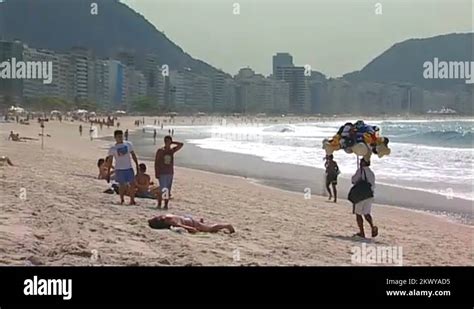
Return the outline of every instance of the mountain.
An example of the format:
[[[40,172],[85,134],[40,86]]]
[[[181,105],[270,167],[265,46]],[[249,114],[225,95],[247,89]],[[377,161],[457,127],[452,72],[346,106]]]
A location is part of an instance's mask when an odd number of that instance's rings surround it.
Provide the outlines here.
[[[404,82],[411,83],[422,88],[432,90],[445,90],[457,85],[465,85],[465,80],[457,79],[426,79],[422,76],[424,71],[423,64],[427,61],[433,62],[435,57],[442,61],[474,61],[473,52],[474,33],[464,33],[460,34],[450,34],[422,39],[410,39],[396,44],[377,57],[363,68],[362,70],[346,74],[343,78],[350,81],[397,82]]]
[[[18,39],[35,48],[42,48],[65,52],[75,46],[81,46],[91,49],[99,57],[113,57],[119,51],[135,52],[139,63],[148,53],[157,53],[160,64],[168,64],[171,70],[190,68],[196,73],[205,74],[213,74],[219,70],[200,60],[193,58],[170,40],[142,16],[124,4],[116,0],[4,0],[0,5],[0,38],[8,40]],[[98,15],[91,14],[91,3],[97,3]]]

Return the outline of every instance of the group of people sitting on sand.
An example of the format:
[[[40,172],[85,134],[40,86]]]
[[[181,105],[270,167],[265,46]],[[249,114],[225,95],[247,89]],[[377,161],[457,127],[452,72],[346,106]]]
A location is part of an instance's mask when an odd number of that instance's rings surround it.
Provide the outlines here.
[[[135,198],[151,198],[157,200],[157,208],[161,210],[163,203],[165,210],[169,209],[169,203],[174,175],[174,154],[183,147],[183,143],[175,141],[168,135],[164,137],[164,146],[158,149],[155,156],[155,176],[158,181],[158,186],[152,181],[152,177],[147,172],[147,166],[143,163],[139,163],[133,145],[130,141],[124,140],[124,134],[122,130],[117,130],[114,132],[115,144],[111,146],[105,159],[99,159],[98,163],[99,173],[98,178],[107,180],[107,182],[114,180],[117,184],[117,190],[120,197],[120,203],[123,204],[127,195],[130,199],[130,205],[136,205]],[[203,219],[196,220],[189,216],[180,216],[169,214],[154,217],[148,221],[149,226],[154,229],[160,229],[181,228],[191,233],[202,232],[217,232],[224,229],[231,233],[235,232],[231,224],[205,224]],[[132,160],[135,165],[137,173],[133,169]]]
[[[19,133],[14,133],[12,130],[9,135],[8,140],[11,140],[15,142],[26,142],[28,140],[39,140],[36,138],[24,137],[20,137]]]

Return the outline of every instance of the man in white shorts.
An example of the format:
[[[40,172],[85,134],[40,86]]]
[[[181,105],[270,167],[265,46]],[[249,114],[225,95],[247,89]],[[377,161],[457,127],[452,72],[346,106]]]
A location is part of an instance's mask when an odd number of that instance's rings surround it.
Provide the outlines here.
[[[373,197],[354,204],[354,211],[356,215],[356,219],[360,232],[354,235],[365,238],[364,226],[363,217],[370,224],[372,232],[372,237],[376,237],[378,234],[378,227],[374,225],[371,213],[372,204],[374,200]],[[365,161],[363,158],[360,161],[360,167],[352,177],[352,183],[354,184],[360,180],[364,179],[371,184],[372,192],[375,188],[375,176],[373,172],[370,168],[370,162]]]

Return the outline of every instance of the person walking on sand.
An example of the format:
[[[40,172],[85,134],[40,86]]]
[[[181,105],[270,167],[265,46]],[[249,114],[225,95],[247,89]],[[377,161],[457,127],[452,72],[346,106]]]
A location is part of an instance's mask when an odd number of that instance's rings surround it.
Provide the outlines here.
[[[371,210],[374,199],[373,194],[375,187],[375,175],[370,168],[370,162],[366,161],[362,158],[360,161],[359,168],[356,172],[352,177],[352,183],[355,184],[361,181],[365,181],[369,183],[372,191],[372,197],[363,200],[355,204],[354,205],[354,213],[356,214],[356,218],[357,224],[359,228],[359,232],[354,235],[365,238],[364,225],[364,217],[371,227],[371,233],[372,237],[376,237],[378,234],[378,227],[374,225],[373,219],[371,215]]]
[[[160,189],[162,193],[158,195],[158,209],[161,209],[163,198],[165,201],[164,209],[168,209],[169,197],[170,197],[174,173],[174,154],[178,151],[183,147],[183,143],[179,142],[173,141],[171,136],[168,135],[164,137],[164,141],[165,145],[157,150],[155,158],[155,175],[159,182]],[[170,147],[174,145],[176,147]]]
[[[93,137],[94,129],[91,124],[89,132],[91,142],[92,140],[93,142]]]
[[[128,141],[129,136],[129,132],[127,128],[125,131],[125,132],[124,136],[126,141]]]
[[[154,129],[153,137],[154,141],[154,145],[156,145],[156,141],[157,133],[156,129]]]
[[[83,128],[81,124],[79,127],[79,131],[81,137],[82,136]]]
[[[116,144],[110,147],[106,161],[108,169],[107,175],[109,175],[107,180],[110,181],[110,171],[114,158],[115,160],[115,179],[119,184],[119,192],[121,205],[124,203],[124,197],[126,194],[130,196],[130,205],[135,205],[134,195],[132,191],[134,188],[133,184],[135,179],[135,174],[133,169],[131,160],[133,159],[137,172],[139,168],[138,160],[131,142],[123,140],[123,131],[117,129],[114,133]]]
[[[329,194],[329,196],[328,200],[331,200],[334,195],[334,203],[337,203],[337,188],[336,190],[337,182],[337,178],[340,172],[336,161],[333,160],[333,155],[327,155],[326,158],[325,166],[326,182],[326,188]],[[330,186],[332,186],[333,194],[331,191]]]

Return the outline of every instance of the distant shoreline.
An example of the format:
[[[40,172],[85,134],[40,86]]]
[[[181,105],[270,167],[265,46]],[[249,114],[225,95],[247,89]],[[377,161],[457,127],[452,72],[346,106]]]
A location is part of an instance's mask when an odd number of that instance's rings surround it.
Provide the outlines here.
[[[175,164],[178,166],[211,172],[220,174],[236,176],[252,180],[267,186],[303,194],[306,188],[310,188],[312,194],[323,196],[324,188],[324,171],[319,168],[283,163],[268,162],[259,157],[246,154],[241,154],[201,148],[189,143],[185,143],[185,147],[175,156]],[[472,225],[473,221],[472,209],[473,201],[459,198],[448,199],[444,196],[429,192],[378,183],[376,190],[376,203],[406,208],[413,210],[430,212],[435,214],[446,215],[450,218],[465,224]],[[161,145],[161,137],[157,137],[157,145],[150,144],[141,137],[137,131],[129,136],[140,156],[152,161],[154,156],[154,150]],[[341,200],[345,200],[351,184],[349,179],[340,176],[338,183],[338,195]],[[175,135],[178,140],[185,141],[188,137],[180,135]]]

